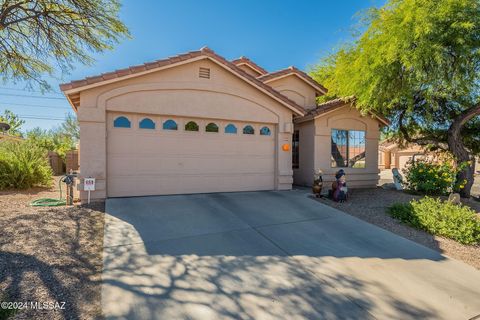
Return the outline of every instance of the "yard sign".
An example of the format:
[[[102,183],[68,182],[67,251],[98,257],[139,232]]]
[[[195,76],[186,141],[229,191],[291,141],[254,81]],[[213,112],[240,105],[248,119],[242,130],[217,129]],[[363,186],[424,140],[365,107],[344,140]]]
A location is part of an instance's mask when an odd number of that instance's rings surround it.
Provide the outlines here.
[[[84,191],[95,191],[95,178],[85,178],[84,181]]]
[[[95,190],[95,178],[85,178],[84,181],[84,191],[88,191],[88,205],[90,202],[90,192]]]

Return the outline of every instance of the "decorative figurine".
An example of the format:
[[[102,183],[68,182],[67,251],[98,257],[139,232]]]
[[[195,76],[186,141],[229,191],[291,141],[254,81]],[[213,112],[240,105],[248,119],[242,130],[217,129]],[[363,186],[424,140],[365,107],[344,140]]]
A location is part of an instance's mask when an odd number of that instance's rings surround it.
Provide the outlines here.
[[[323,179],[322,174],[323,174],[322,170],[317,170],[319,171],[314,172],[314,179],[312,187],[312,191],[316,198],[321,197],[321,193],[323,185]]]
[[[332,183],[332,192],[333,200],[337,202],[343,202],[347,200],[348,193],[348,189],[346,183],[345,171],[341,168],[340,170],[336,172],[335,177],[336,181]]]

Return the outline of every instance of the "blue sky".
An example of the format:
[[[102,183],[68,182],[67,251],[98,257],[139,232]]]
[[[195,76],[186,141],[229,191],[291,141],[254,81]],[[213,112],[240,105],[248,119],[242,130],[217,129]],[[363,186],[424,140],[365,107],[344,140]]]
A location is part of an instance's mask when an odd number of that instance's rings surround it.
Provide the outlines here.
[[[23,85],[7,84],[0,85],[0,114],[7,108],[25,117],[24,131],[37,126],[47,129],[59,124],[66,114],[71,111],[66,99],[59,93],[58,84],[93,75],[198,49],[206,45],[227,59],[233,59],[245,55],[270,72],[293,65],[304,70],[335,49],[342,43],[350,39],[352,28],[356,23],[355,14],[369,7],[382,5],[385,0],[346,0],[328,1],[324,0],[312,1],[291,0],[273,1],[241,1],[185,0],[180,2],[172,1],[146,1],[124,0],[120,16],[131,31],[132,39],[124,39],[114,50],[100,54],[94,55],[96,62],[90,66],[77,65],[70,75],[66,75],[63,79],[49,79],[56,92],[43,95],[37,92],[25,92]],[[54,120],[27,119],[32,116],[38,118],[56,119]]]

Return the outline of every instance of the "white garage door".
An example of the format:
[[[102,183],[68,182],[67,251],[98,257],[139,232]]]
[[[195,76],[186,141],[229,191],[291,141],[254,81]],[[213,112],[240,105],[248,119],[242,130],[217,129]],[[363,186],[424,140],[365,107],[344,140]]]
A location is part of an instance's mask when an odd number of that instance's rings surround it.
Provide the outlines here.
[[[107,193],[109,197],[218,192],[237,191],[270,190],[274,189],[275,129],[274,125],[242,122],[133,115],[108,114],[107,150]],[[198,126],[198,131],[185,131],[185,125],[193,120]],[[252,126],[254,134],[244,134],[243,129],[247,126]],[[212,131],[218,126],[218,132],[206,132],[207,124]],[[188,128],[194,128],[194,124],[190,123]],[[177,130],[166,130],[174,128],[176,123]]]
[[[399,156],[399,168],[402,172],[406,167],[407,163],[412,159],[412,156],[406,155],[402,155],[404,156]]]

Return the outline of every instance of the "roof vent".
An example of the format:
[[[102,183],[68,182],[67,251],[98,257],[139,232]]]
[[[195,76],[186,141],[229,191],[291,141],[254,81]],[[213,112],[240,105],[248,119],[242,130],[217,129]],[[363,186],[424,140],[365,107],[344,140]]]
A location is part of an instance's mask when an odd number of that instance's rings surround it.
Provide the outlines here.
[[[200,67],[199,70],[199,77],[201,78],[210,79],[210,69],[208,68]]]

